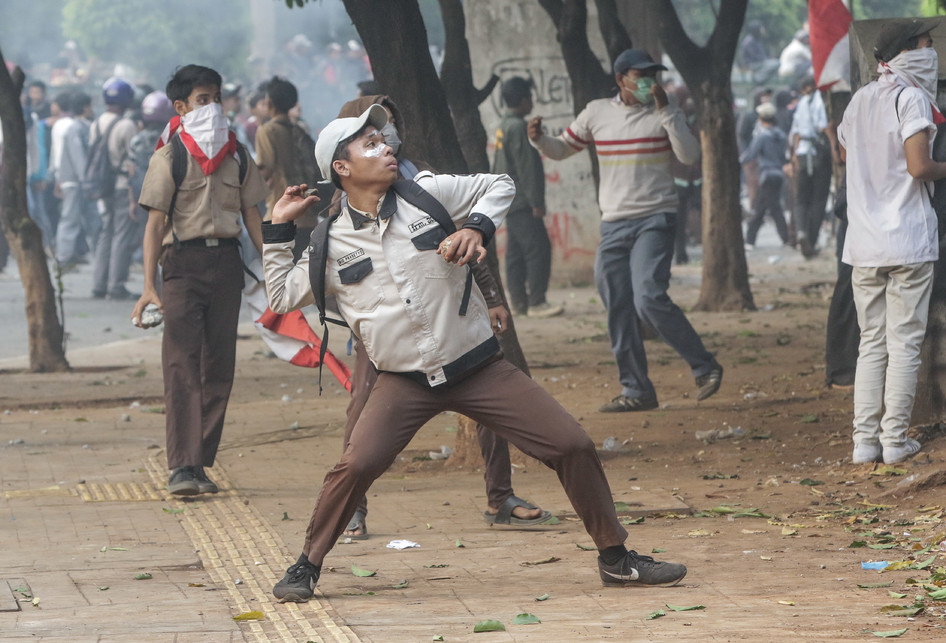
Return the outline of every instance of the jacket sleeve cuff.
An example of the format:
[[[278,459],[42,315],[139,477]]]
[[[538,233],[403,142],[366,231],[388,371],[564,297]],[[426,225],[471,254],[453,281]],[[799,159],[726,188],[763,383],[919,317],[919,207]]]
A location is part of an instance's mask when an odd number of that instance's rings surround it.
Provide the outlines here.
[[[296,233],[296,226],[294,222],[280,223],[275,224],[270,221],[263,221],[262,226],[262,240],[264,244],[277,243],[284,243],[294,241]]]
[[[475,230],[481,233],[483,237],[483,246],[488,245],[492,239],[496,229],[495,225],[491,219],[485,215],[478,213],[472,213],[462,227]]]

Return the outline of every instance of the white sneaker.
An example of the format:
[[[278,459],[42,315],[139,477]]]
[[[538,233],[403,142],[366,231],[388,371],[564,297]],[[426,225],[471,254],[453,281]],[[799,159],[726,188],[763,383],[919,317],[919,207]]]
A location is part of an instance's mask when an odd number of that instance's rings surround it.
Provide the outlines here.
[[[852,463],[859,464],[877,462],[882,461],[883,450],[879,443],[872,444],[862,443],[855,443],[852,458]]]
[[[885,464],[894,464],[907,459],[915,455],[921,450],[922,446],[919,442],[911,438],[906,438],[903,445],[899,447],[883,447],[883,460]]]
[[[563,313],[564,311],[564,307],[560,305],[553,305],[547,302],[534,306],[530,306],[527,313],[529,317],[542,318],[554,317]]]

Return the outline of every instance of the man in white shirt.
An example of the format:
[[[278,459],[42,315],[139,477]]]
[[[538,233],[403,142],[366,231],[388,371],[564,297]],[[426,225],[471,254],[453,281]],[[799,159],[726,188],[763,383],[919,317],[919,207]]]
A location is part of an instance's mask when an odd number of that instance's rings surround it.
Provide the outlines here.
[[[802,253],[807,259],[815,255],[819,233],[824,219],[827,200],[830,190],[832,167],[831,147],[829,137],[833,135],[829,126],[824,103],[813,78],[809,76],[802,81],[801,87],[802,95],[794,112],[789,138],[791,149],[791,159],[794,175],[795,200],[794,217],[797,242]]]
[[[934,105],[939,65],[929,32],[939,24],[938,19],[896,21],[885,26],[874,47],[880,78],[856,91],[838,130],[842,156],[847,161],[848,227],[842,261],[853,266],[852,285],[861,333],[855,380],[853,449],[853,463],[883,461],[888,464],[900,462],[920,451],[920,443],[906,436],[913,408],[922,343],[925,335],[934,264],[938,257],[937,221],[926,182],[946,178],[946,164],[931,159],[932,140],[943,117]]]

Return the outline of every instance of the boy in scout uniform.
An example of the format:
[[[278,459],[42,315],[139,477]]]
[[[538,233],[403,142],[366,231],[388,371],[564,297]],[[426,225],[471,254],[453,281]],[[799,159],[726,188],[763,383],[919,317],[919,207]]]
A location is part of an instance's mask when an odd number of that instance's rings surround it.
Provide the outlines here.
[[[616,516],[611,491],[593,443],[574,418],[526,374],[502,358],[484,298],[478,289],[464,289],[468,263],[484,259],[486,247],[514,198],[515,186],[507,175],[480,174],[461,176],[421,172],[411,181],[397,182],[398,162],[381,132],[388,120],[384,107],[373,105],[359,117],[335,119],[320,132],[315,152],[321,172],[347,193],[348,203],[327,231],[318,227],[312,239],[326,239],[326,246],[310,245],[297,263],[293,263],[294,221],[318,200],[316,196],[305,197],[305,186],[290,186],[274,208],[272,221],[263,225],[265,274],[271,309],[282,314],[316,302],[323,306],[325,293],[335,295],[339,312],[363,344],[379,375],[340,461],[326,476],[307,530],[303,552],[273,589],[275,597],[286,602],[311,599],[325,557],[348,524],[364,494],[425,422],[441,411],[452,410],[473,418],[556,471],[565,491],[599,550],[598,566],[602,582],[611,585],[675,585],[686,575],[686,567],[629,552],[624,545],[627,533]],[[309,261],[314,252],[325,264],[314,264],[311,279]],[[438,219],[452,220],[451,233]]]
[[[162,359],[165,393],[167,455],[170,472],[168,488],[172,494],[185,496],[218,491],[204,470],[213,465],[222,430],[234,373],[237,325],[243,285],[243,265],[238,239],[244,224],[256,248],[261,249],[261,217],[256,204],[265,198],[266,190],[255,163],[235,139],[221,106],[221,77],[215,70],[192,64],[177,70],[165,89],[178,115],[168,125],[150,162],[138,203],[149,213],[144,238],[144,288],[131,316],[134,324],[142,326],[142,314],[147,304],[155,304],[164,316]],[[155,285],[159,259],[162,267],[162,285],[160,298]],[[186,169],[182,177],[173,173],[183,163]]]

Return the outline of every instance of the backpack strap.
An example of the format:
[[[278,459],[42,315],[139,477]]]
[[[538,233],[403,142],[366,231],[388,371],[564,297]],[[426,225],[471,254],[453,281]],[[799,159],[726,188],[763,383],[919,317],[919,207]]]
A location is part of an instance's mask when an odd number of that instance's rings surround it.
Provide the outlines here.
[[[308,249],[309,269],[309,280],[319,315],[319,321],[323,328],[323,333],[319,350],[319,391],[321,396],[322,388],[322,368],[328,344],[329,330],[327,323],[331,323],[344,327],[349,327],[344,320],[329,318],[326,314],[325,291],[325,283],[329,230],[331,225],[340,215],[340,213],[323,219],[312,232]]]
[[[239,183],[242,189],[242,187],[246,177],[248,167],[247,152],[245,146],[241,143],[237,142],[237,151],[239,170]]]
[[[402,180],[394,183],[393,188],[398,196],[428,214],[446,231],[448,236],[457,231],[456,225],[441,202],[414,181],[410,180]],[[472,290],[473,278],[472,272],[467,265],[467,274],[459,311],[460,316],[466,315]]]
[[[179,190],[187,172],[187,157],[188,153],[184,144],[179,136],[173,136],[171,140],[172,155],[171,174],[174,185],[174,190],[170,202],[168,214],[168,221],[171,227],[173,241],[175,249],[180,249],[180,242],[174,230],[173,221],[173,213],[176,207],[176,202]]]

